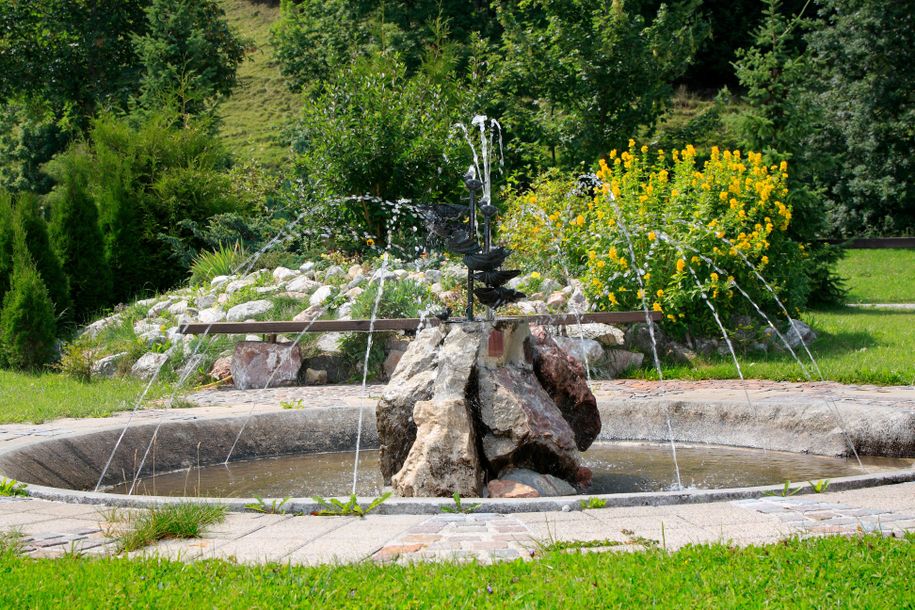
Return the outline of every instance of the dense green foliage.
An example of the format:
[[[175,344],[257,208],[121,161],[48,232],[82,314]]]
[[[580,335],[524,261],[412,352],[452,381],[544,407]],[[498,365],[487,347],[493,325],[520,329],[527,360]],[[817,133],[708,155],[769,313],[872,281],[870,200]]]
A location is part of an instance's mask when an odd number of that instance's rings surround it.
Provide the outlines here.
[[[150,108],[157,109],[162,103],[173,103],[180,115],[199,113],[218,97],[227,95],[235,85],[237,68],[244,58],[245,50],[242,42],[229,27],[222,7],[214,0],[152,0],[145,10],[148,26],[147,32],[134,38],[136,52],[145,69],[142,79],[143,99]]]
[[[14,266],[9,289],[3,297],[0,313],[0,363],[16,369],[36,370],[51,362],[56,354],[56,323],[54,305],[29,253],[22,224],[17,223],[14,227]]]
[[[9,288],[13,267],[13,250],[14,242],[12,197],[6,192],[0,189],[0,300]]]
[[[57,157],[48,168],[49,173],[59,184],[48,197],[51,213],[50,233],[52,246],[69,280],[76,321],[82,321],[109,304],[111,292],[111,273],[104,255],[103,240],[98,221],[99,214],[96,204],[89,191],[89,175],[91,168],[86,158],[87,153],[83,144],[77,144],[70,154]]]
[[[423,562],[409,565],[365,563],[308,567],[285,565],[248,566],[219,561],[176,562],[158,558],[70,558],[55,560],[25,558],[8,549],[0,558],[0,603],[9,607],[65,605],[77,608],[212,606],[227,608],[328,606],[362,608],[401,606],[443,608],[487,606],[492,607],[754,607],[767,605],[792,608],[827,606],[897,608],[909,606],[911,568],[915,553],[912,535],[902,540],[877,535],[857,537],[817,537],[763,546],[740,548],[726,545],[690,546],[672,553],[661,550],[628,553],[576,553],[552,552],[533,561],[500,562],[495,564]]]
[[[13,223],[17,226],[21,227],[29,253],[53,303],[59,326],[64,325],[72,316],[69,286],[69,280],[64,272],[59,259],[50,245],[47,224],[37,198],[33,195],[26,193],[19,196],[16,206]]]

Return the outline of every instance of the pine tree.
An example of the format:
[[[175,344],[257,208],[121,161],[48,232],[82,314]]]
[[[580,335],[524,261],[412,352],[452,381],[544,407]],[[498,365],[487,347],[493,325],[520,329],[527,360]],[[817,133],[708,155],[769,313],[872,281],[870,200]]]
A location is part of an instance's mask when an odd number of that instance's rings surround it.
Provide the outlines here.
[[[0,356],[5,364],[15,369],[36,370],[53,361],[56,355],[56,322],[53,304],[46,288],[29,254],[22,226],[15,225],[14,230],[14,268],[10,290],[6,293],[0,313]]]
[[[3,297],[9,288],[12,274],[13,260],[13,214],[11,204],[11,196],[6,191],[0,191],[0,304],[2,301]]]
[[[24,193],[19,196],[14,215],[14,223],[22,228],[29,253],[54,305],[59,327],[72,317],[72,304],[69,291],[69,282],[58,258],[50,246],[47,224],[40,209],[37,198],[31,194]]]
[[[84,147],[76,146],[59,156],[48,165],[48,170],[58,185],[48,197],[51,208],[50,236],[52,246],[69,280],[76,322],[80,322],[110,303],[111,287],[110,271],[104,256],[104,245],[98,222],[97,206],[88,191],[87,180],[89,157]]]

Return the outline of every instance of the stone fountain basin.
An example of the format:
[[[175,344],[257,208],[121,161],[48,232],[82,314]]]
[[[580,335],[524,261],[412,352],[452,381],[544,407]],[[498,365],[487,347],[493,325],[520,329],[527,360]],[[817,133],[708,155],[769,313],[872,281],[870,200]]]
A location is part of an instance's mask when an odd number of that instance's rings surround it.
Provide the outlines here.
[[[841,457],[849,452],[832,405],[790,404],[747,404],[736,399],[711,402],[664,400],[601,400],[599,405],[604,426],[598,441],[667,441],[667,415],[672,417],[675,441],[733,446]],[[140,507],[189,500],[184,498],[112,494],[91,491],[124,427],[98,419],[100,423],[90,430],[47,438],[32,438],[0,451],[0,475],[28,483],[31,496],[77,503]],[[353,450],[361,409],[353,405],[260,412],[251,417],[233,454],[233,461],[291,454]],[[142,476],[162,472],[222,463],[244,422],[244,416],[196,415],[177,409],[166,414],[158,431],[155,455],[150,454]],[[915,411],[878,405],[840,403],[835,406],[861,455],[915,458]],[[782,485],[755,487],[594,495],[607,501],[608,506],[665,505],[751,498],[782,490]],[[134,472],[157,426],[156,420],[129,427],[111,463],[104,485],[119,483]],[[531,499],[482,499],[481,512],[532,512],[579,509],[582,495]],[[915,467],[832,479],[830,490],[853,489],[915,480]],[[440,498],[392,498],[378,508],[380,514],[432,514],[448,500]],[[378,438],[373,410],[363,408],[362,446],[367,449],[378,448]],[[252,498],[189,498],[194,501],[223,503],[233,510],[243,510]],[[290,500],[285,509],[308,512],[319,508],[308,498]]]

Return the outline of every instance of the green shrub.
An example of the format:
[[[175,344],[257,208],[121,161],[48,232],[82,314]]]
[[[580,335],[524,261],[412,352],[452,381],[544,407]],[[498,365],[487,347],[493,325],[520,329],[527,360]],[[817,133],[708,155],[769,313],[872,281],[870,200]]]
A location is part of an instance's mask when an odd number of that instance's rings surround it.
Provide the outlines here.
[[[793,314],[805,303],[809,289],[804,246],[787,235],[793,214],[786,202],[787,164],[767,166],[760,154],[712,150],[710,160],[699,166],[692,146],[666,153],[643,146],[639,151],[631,140],[629,149],[619,154],[613,150],[598,172],[602,185],[596,197],[572,194],[573,181],[550,175],[529,192],[512,195],[505,229],[508,243],[517,251],[516,259],[534,270],[560,266],[582,280],[589,299],[600,310],[647,308],[664,313],[665,325],[677,334],[708,335],[720,332],[702,296],[705,292],[727,325],[738,315],[755,315],[755,310],[736,289],[735,281],[765,310],[779,312],[765,286],[753,274],[758,269]],[[636,261],[632,260],[622,225],[631,239]]]
[[[16,227],[15,259],[11,287],[4,297],[0,318],[0,357],[11,368],[26,370],[38,370],[52,361],[56,355],[56,323],[53,304],[46,288],[28,253],[21,227]]]
[[[59,156],[47,166],[49,174],[58,182],[55,190],[48,196],[51,212],[50,234],[52,246],[61,263],[69,282],[76,320],[81,322],[110,303],[111,294],[111,279],[109,267],[105,259],[102,235],[99,227],[97,207],[89,192],[89,175],[91,164],[89,152],[84,145],[78,144],[71,148],[66,154]]]
[[[80,341],[75,341],[64,346],[61,351],[61,357],[56,367],[62,374],[75,380],[87,383],[92,380],[93,351],[84,343]]]
[[[240,245],[236,244],[234,247],[222,246],[215,250],[199,253],[191,265],[189,284],[194,285],[206,284],[215,277],[223,275],[229,275],[235,272],[248,255]]]
[[[1,300],[9,288],[12,273],[13,263],[13,245],[14,241],[12,199],[8,192],[0,190],[0,298]]]
[[[48,290],[51,299],[54,305],[59,327],[63,326],[72,317],[69,281],[58,258],[51,247],[48,232],[48,227],[36,197],[30,194],[21,194],[18,199],[15,212],[15,222],[23,228],[29,252],[39,274]]]
[[[311,206],[306,222],[312,240],[351,252],[360,252],[386,244],[390,233],[392,242],[404,256],[416,257],[415,247],[424,244],[424,225],[409,208],[399,207],[392,203],[402,199],[425,202],[457,201],[462,187],[459,177],[466,169],[469,154],[460,138],[450,137],[452,125],[459,117],[453,91],[421,75],[407,77],[403,63],[387,57],[376,57],[358,61],[339,70],[314,98],[306,101],[301,122],[293,131],[293,145],[298,154],[296,161],[297,169],[306,182],[314,185],[314,192],[302,193]]]
[[[425,286],[411,280],[386,281],[377,310],[376,319],[387,318],[415,318],[428,307],[433,299]],[[368,343],[369,333],[358,332],[344,336],[340,343],[341,350],[352,369],[361,377]],[[381,368],[385,358],[385,343],[395,333],[385,332],[374,332],[368,364],[368,378],[378,378],[381,374]],[[371,319],[380,285],[376,282],[371,284],[354,300],[351,312],[352,319]]]

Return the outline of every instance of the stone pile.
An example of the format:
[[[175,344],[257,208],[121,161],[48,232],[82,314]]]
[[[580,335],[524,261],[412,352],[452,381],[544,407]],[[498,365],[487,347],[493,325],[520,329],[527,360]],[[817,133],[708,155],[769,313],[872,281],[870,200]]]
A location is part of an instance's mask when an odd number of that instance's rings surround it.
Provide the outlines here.
[[[590,472],[581,466],[580,451],[587,449],[600,432],[601,425],[595,398],[588,389],[583,368],[544,331],[521,322],[444,324],[421,331],[401,358],[376,410],[380,447],[380,466],[385,480],[402,496],[479,496],[526,497],[572,493],[590,484]]]

